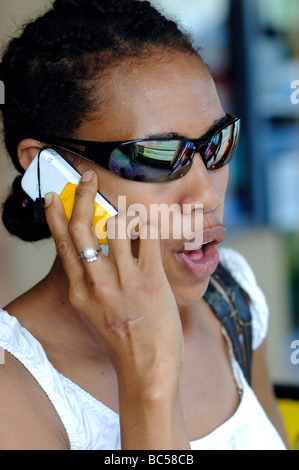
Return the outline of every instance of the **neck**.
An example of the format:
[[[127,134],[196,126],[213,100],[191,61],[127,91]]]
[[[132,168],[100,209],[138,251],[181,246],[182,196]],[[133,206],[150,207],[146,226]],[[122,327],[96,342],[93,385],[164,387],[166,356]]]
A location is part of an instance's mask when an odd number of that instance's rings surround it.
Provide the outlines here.
[[[51,270],[45,279],[41,283],[43,289],[48,300],[48,304],[52,311],[61,317],[64,317],[65,322],[68,319],[81,325],[82,321],[78,313],[74,308],[70,302],[69,297],[69,282],[67,276],[65,272],[60,258],[57,256]]]
[[[46,278],[42,282],[45,288],[49,289],[49,293],[51,297],[55,303],[59,303],[61,305],[67,305],[69,302],[69,284],[68,279],[66,275],[60,258],[57,256],[51,270]]]

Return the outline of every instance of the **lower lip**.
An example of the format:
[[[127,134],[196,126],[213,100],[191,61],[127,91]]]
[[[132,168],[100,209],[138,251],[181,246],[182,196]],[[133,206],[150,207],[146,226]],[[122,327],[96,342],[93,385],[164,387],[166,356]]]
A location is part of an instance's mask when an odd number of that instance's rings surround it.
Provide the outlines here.
[[[219,262],[219,254],[217,249],[215,245],[211,244],[205,245],[199,250],[188,252],[182,252],[177,254],[178,259],[182,266],[187,271],[193,276],[198,279],[203,279],[211,276],[215,271]]]

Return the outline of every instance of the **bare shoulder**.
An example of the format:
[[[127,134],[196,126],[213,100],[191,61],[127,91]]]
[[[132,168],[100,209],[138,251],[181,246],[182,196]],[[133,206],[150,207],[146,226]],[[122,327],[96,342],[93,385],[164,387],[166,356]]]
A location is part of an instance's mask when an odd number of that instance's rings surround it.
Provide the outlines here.
[[[282,421],[278,408],[274,392],[274,389],[269,372],[267,361],[267,340],[265,340],[258,349],[254,351],[253,355],[252,374],[252,387],[260,403],[264,409],[270,420],[280,435],[287,448],[289,447],[288,439]]]
[[[64,427],[56,411],[43,390],[33,377],[19,361],[7,352],[5,352],[5,361],[0,367],[0,450],[61,450],[69,448],[68,438]]]

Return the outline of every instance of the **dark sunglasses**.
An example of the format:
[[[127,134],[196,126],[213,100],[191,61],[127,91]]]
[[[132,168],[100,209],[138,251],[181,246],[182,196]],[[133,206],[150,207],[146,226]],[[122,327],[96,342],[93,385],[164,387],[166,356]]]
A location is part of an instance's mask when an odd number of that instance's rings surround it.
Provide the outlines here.
[[[195,154],[199,153],[207,169],[214,170],[221,168],[229,163],[232,159],[238,146],[240,131],[240,119],[234,116],[226,114],[227,123],[216,130],[210,131],[198,140],[176,139],[138,140],[123,142],[101,142],[78,140],[60,137],[41,135],[34,138],[47,144],[70,152],[97,164],[123,178],[134,181],[149,182],[159,182],[175,180],[184,176],[190,170]],[[84,147],[83,151],[73,146]]]

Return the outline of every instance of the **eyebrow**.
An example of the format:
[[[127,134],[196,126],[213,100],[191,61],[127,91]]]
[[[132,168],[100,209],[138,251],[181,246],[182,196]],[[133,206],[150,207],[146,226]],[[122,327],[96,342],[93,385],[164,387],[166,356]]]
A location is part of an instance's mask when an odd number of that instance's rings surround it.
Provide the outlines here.
[[[200,137],[195,139],[186,136],[175,132],[166,133],[149,135],[143,140],[158,140],[162,139],[193,140],[198,140],[205,137],[205,136],[217,131],[220,128],[225,125],[228,121],[229,120],[227,115],[223,116],[219,119],[215,120],[211,127]]]

